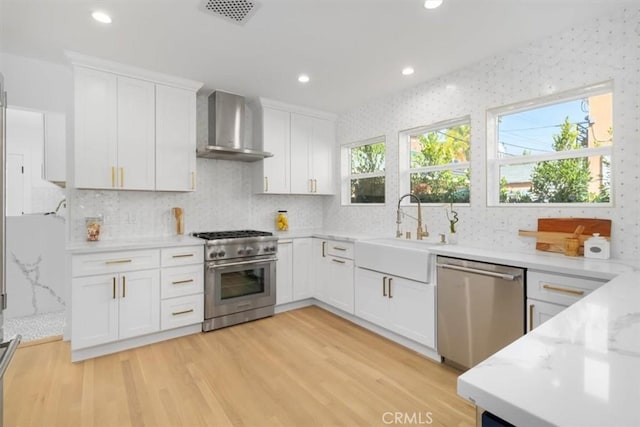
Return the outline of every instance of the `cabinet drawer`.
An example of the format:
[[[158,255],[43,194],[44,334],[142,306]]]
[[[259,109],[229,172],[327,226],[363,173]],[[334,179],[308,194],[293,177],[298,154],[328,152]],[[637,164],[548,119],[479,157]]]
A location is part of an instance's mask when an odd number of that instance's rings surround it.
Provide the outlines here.
[[[125,251],[72,255],[72,276],[77,277],[101,274],[106,274],[148,269],[159,268],[159,250],[155,249],[150,250]]]
[[[541,301],[545,301],[568,306],[582,298],[605,283],[603,280],[549,273],[533,271],[527,271],[527,297]]]
[[[326,242],[325,250],[327,255],[332,256],[345,258],[350,259],[354,259],[354,244],[349,242],[335,241],[330,240]]]
[[[161,301],[161,329],[165,330],[203,322],[204,312],[204,297],[202,293],[196,295],[192,295],[168,299]]]
[[[203,286],[204,266],[200,264],[186,266],[166,268],[161,269],[161,298],[163,299],[176,297],[195,294],[203,292]]]
[[[166,267],[179,266],[193,264],[202,264],[204,260],[204,248],[203,245],[169,248],[161,248],[161,263],[162,267]]]

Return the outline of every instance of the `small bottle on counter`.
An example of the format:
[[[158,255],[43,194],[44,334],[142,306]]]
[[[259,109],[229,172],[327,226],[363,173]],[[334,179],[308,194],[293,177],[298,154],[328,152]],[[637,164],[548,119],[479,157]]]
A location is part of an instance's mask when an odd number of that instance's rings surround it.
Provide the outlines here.
[[[276,227],[278,231],[286,231],[289,229],[288,214],[286,210],[280,210],[277,212],[276,221]]]
[[[587,239],[584,243],[584,255],[586,258],[605,259],[610,259],[610,243],[605,237],[601,237],[598,233],[594,233],[592,238]]]

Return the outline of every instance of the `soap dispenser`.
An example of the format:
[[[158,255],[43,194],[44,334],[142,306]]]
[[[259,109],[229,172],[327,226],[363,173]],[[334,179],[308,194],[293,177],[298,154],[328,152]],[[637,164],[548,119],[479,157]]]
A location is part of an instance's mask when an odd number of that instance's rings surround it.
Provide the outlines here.
[[[593,236],[588,239],[584,241],[584,254],[585,258],[606,259],[610,259],[610,243],[605,237],[601,237],[598,233],[594,233]]]

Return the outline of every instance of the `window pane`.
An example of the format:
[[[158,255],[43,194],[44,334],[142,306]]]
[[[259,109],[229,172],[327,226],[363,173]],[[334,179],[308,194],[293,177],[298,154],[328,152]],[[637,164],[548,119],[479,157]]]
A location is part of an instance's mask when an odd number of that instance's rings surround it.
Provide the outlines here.
[[[593,156],[571,159],[557,160],[514,165],[505,165],[500,167],[500,203],[606,203],[610,202],[610,166],[611,162],[609,156]]]
[[[410,136],[410,168],[416,168],[429,166],[444,165],[469,161],[470,139],[470,126],[466,124],[432,131],[422,134]]]
[[[372,178],[352,179],[351,182],[351,203],[385,203],[385,177],[370,177]]]
[[[613,140],[612,117],[612,93],[607,93],[533,109],[512,114],[501,115],[498,119],[498,158],[502,158],[541,154],[577,149],[606,146],[611,145]]]
[[[411,188],[411,192],[417,195],[422,203],[470,203],[470,170],[467,168],[462,169],[414,173],[410,174]]]
[[[385,168],[385,142],[383,142],[355,147],[350,149],[351,159],[351,174],[368,173],[383,171]]]

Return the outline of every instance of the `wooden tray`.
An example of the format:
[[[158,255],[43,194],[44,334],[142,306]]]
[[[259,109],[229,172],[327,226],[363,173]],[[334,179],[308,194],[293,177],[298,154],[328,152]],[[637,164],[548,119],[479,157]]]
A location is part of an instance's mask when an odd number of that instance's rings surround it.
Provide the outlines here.
[[[544,251],[564,253],[564,242],[567,237],[573,237],[574,232],[578,226],[584,226],[584,229],[578,237],[580,241],[580,246],[579,253],[584,254],[583,242],[595,233],[599,233],[603,237],[610,238],[611,234],[611,220],[606,219],[584,218],[538,218],[538,231],[519,230],[519,235],[524,236],[537,237],[536,250]]]

